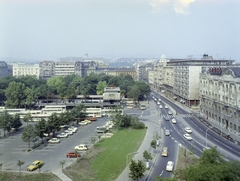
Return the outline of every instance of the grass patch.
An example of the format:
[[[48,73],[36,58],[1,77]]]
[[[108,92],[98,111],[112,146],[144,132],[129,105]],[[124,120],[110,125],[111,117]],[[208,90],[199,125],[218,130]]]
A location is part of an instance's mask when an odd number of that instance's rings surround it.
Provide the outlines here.
[[[55,175],[51,173],[20,173],[22,174],[15,172],[0,172],[0,181],[60,181],[62,180]]]
[[[146,133],[145,129],[134,130],[136,129],[122,129],[124,130],[120,130],[113,135],[110,139],[105,139],[101,142],[96,145],[98,147],[106,149],[98,155],[94,160],[92,163],[92,167],[97,177],[101,180],[115,180],[119,176],[126,166],[126,158],[127,154],[133,152],[137,151],[140,146],[141,145]],[[129,161],[133,155],[129,155]]]
[[[117,178],[126,167],[126,158],[127,154],[133,152],[137,151],[140,146],[141,145],[146,133],[146,129],[139,129],[139,130],[128,128],[130,129],[125,129],[117,131],[111,138],[106,138],[102,139],[92,148],[85,153],[80,159],[64,169],[64,173],[74,181],[86,181],[90,180],[97,181],[109,181],[116,180]],[[133,155],[129,155],[128,159],[130,160]]]

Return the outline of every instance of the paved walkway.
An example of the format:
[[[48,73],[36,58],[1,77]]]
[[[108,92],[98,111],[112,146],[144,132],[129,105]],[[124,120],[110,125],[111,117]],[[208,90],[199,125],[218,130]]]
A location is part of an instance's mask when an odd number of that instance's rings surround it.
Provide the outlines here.
[[[148,176],[152,169],[159,154],[153,154],[153,149],[150,144],[152,140],[156,138],[156,134],[157,134],[163,138],[163,131],[160,130],[160,127],[158,123],[157,125],[155,120],[160,120],[160,116],[159,116],[157,111],[155,102],[151,101],[149,101],[149,103],[150,117],[149,115],[145,116],[150,120],[150,119],[154,119],[155,123],[151,122],[144,122],[147,127],[147,131],[144,139],[142,143],[137,152],[139,153],[137,154],[135,154],[133,158],[135,161],[140,160],[141,160],[145,163],[146,163],[143,157],[143,152],[146,150],[152,154],[153,158],[149,163],[150,169],[145,172],[145,176],[143,178],[139,179],[139,181],[143,181],[147,180]],[[131,180],[128,176],[129,170],[128,165],[119,176],[116,180],[117,181]],[[159,141],[159,145],[156,150],[157,153],[161,148],[162,146],[161,138]],[[128,163],[130,163],[131,158],[130,158],[132,154],[129,154],[128,159]],[[144,116],[142,117],[140,117],[140,119],[143,118],[144,120]],[[126,161],[127,163],[127,159],[126,157]]]
[[[72,181],[72,179],[71,179],[66,175],[63,173],[61,168],[58,169],[53,171],[52,172],[52,173],[59,177],[62,181]],[[67,164],[66,166],[68,166]]]

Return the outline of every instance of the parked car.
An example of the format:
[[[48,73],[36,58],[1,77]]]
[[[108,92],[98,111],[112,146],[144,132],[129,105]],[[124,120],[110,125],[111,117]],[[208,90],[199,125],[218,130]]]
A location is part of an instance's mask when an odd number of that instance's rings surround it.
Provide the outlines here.
[[[108,132],[108,128],[105,126],[99,126],[101,127],[96,127],[95,132],[98,133],[104,133]]]
[[[44,162],[40,160],[35,160],[31,165],[27,167],[28,172],[29,171],[32,171],[42,167],[44,164]]]
[[[192,133],[192,130],[188,127],[186,127],[185,130],[187,133]]]
[[[59,134],[58,133],[57,138],[67,138],[68,136],[69,135],[64,132],[63,132]]]
[[[162,157],[163,156],[167,157],[168,155],[168,147],[163,147],[162,153]]]
[[[88,148],[85,144],[81,144],[77,146],[75,146],[75,150],[81,151],[85,151],[89,149]]]
[[[87,123],[87,124],[91,124],[91,121],[87,119],[83,121]]]
[[[168,161],[166,167],[166,171],[173,171],[174,163],[173,161]]]
[[[66,156],[68,158],[75,158],[80,157],[80,153],[73,151],[71,151],[67,153]]]
[[[166,129],[165,131],[165,135],[168,136],[170,135],[170,130]]]
[[[53,138],[49,140],[48,143],[60,143],[60,139],[58,138]]]
[[[79,128],[72,126],[68,128],[68,130],[73,132],[74,134],[78,129]]]
[[[51,132],[49,133],[43,133],[43,136],[48,137],[49,137],[53,136],[53,133]]]
[[[69,130],[65,130],[64,132],[69,135],[73,135],[73,132]]]
[[[32,142],[34,142],[34,145],[40,144],[42,141],[42,140],[38,135],[35,139],[34,138]]]
[[[191,141],[192,139],[192,138],[189,134],[185,134],[183,135],[186,140]]]
[[[171,122],[174,124],[178,123],[177,122],[175,118],[172,118]]]
[[[88,123],[84,121],[81,121],[77,124],[82,125],[87,125]]]

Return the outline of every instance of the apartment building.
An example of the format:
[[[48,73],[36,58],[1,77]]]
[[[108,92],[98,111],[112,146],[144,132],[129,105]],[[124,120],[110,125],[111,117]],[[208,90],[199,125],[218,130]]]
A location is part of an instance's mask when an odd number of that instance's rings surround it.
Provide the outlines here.
[[[40,62],[40,78],[44,79],[48,79],[52,77],[53,75],[54,77],[55,69],[55,62],[51,61],[42,61],[44,62]]]
[[[37,78],[39,78],[40,72],[40,68],[39,64],[35,64],[19,63],[14,63],[13,66],[13,76],[16,76],[17,77],[29,75],[34,76]]]
[[[170,59],[164,63],[159,62],[155,67],[155,86],[158,90],[162,92],[167,96],[176,100],[190,107],[199,105],[199,85],[200,79],[199,77],[200,73],[205,72],[209,68],[215,66],[222,66],[226,67],[234,64],[234,60],[230,60],[220,59],[216,60],[204,53],[202,59]]]
[[[200,107],[200,114],[210,121],[212,121],[220,125],[224,129],[226,129],[236,134],[240,135],[240,93],[239,95],[240,89],[240,66],[230,67],[225,67],[219,66],[221,67],[215,66],[217,67],[212,67],[208,69],[209,70],[200,74],[200,88],[199,92],[201,104]]]
[[[136,70],[135,72],[134,68],[116,68],[116,76],[118,76],[122,74],[124,75],[128,75],[132,76],[133,79],[136,80]]]

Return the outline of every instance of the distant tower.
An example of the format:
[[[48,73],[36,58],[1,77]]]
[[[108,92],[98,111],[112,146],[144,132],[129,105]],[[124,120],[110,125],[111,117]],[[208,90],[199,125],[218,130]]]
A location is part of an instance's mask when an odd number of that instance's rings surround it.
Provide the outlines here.
[[[89,58],[88,53],[85,53],[84,58]]]

